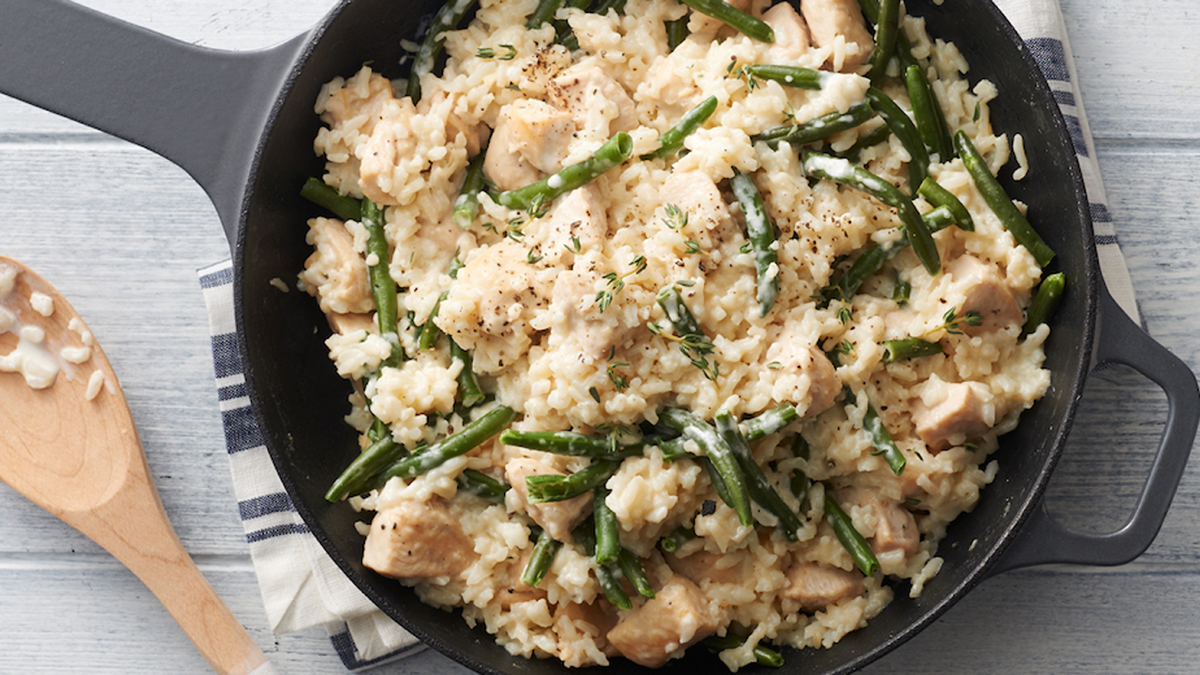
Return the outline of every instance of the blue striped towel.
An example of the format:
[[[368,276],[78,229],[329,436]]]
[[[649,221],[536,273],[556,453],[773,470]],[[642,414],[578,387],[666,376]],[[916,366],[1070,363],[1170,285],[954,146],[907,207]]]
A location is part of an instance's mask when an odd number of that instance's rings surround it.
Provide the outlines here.
[[[242,375],[234,321],[231,262],[226,261],[198,271],[210,317],[216,380],[238,506],[270,625],[279,634],[322,625],[330,634],[334,648],[350,670],[362,669],[415,653],[423,647],[416,639],[384,615],[346,579],[310,533],[283,490],[250,409]],[[1119,304],[1140,323],[1130,278],[1118,245],[1095,158],[1095,152],[1075,80],[1074,67],[1060,11],[1056,0],[995,0],[1028,44],[1046,77],[1070,128],[1090,201],[1099,257],[1106,283]]]

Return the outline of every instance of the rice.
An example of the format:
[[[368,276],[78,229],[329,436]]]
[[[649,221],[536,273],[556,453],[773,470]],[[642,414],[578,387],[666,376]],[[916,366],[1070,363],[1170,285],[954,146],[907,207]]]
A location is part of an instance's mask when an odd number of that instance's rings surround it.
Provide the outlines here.
[[[447,61],[441,74],[424,74],[418,104],[369,67],[325,85],[314,108],[325,124],[313,145],[326,160],[325,183],[353,198],[367,197],[384,207],[390,261],[367,255],[368,229],[355,220],[311,219],[307,237],[314,250],[299,278],[337,329],[326,343],[339,374],[357,384],[348,419],[370,446],[382,426],[393,443],[416,452],[500,408],[515,410],[514,432],[571,431],[627,444],[653,429],[664,407],[682,408],[709,422],[723,412],[745,421],[784,405],[794,407],[798,420],[750,444],[751,459],[800,523],[790,539],[776,510],[755,502],[750,526],[719,496],[696,438],[650,439],[603,480],[600,496],[617,521],[621,545],[637,558],[660,601],[632,592],[625,610],[599,581],[610,570],[588,554],[577,529],[593,507],[591,492],[561,503],[529,504],[525,475],[565,476],[591,466],[588,458],[552,454],[491,439],[419,476],[394,478],[351,504],[380,518],[402,507],[430,519],[399,526],[428,533],[398,544],[411,556],[428,544],[462,564],[430,559],[431,573],[407,574],[372,556],[369,566],[410,586],[430,605],[459,610],[515,655],[558,658],[568,666],[608,665],[617,656],[655,667],[707,635],[737,635],[741,642],[719,654],[731,671],[752,663],[758,644],[826,649],[882,611],[893,596],[892,582],[906,580],[915,598],[943,567],[936,548],[950,522],[973,507],[996,472],[996,442],[1050,386],[1042,349],[1048,327],[1021,336],[1022,313],[1042,271],[987,207],[959,159],[934,157],[928,173],[967,207],[976,229],[946,228],[935,236],[944,269],[933,276],[906,247],[846,299],[829,289],[868,245],[897,245],[903,236],[896,210],[853,188],[806,178],[797,148],[753,141],[764,130],[853,109],[869,88],[862,59],[872,49],[843,36],[786,55],[792,65],[827,69],[820,90],[797,89],[746,75],[740,66],[777,62],[793,44],[762,44],[693,13],[691,37],[669,50],[663,24],[686,16],[686,7],[658,0],[628,0],[623,14],[558,10],[580,44],[574,54],[555,42],[554,27],[524,28],[535,0],[483,0],[470,25],[444,34]],[[964,79],[969,66],[953,45],[926,35],[923,19],[905,16],[901,23],[951,129],[963,129],[995,171],[1009,159],[1009,139],[992,131],[987,109],[996,87]],[[534,213],[504,207],[497,194],[584,160],[618,130],[630,134],[634,157]],[[779,284],[774,306],[762,311],[744,213],[726,185],[738,173],[751,176],[778,234],[765,275]],[[394,346],[379,333],[366,267],[385,263],[399,290],[401,364],[387,364]],[[909,193],[909,153],[894,135],[860,152],[859,164]],[[450,218],[470,161],[480,154],[498,192],[480,192],[478,214],[466,229]],[[685,113],[710,96],[717,109],[672,158],[642,161]],[[825,512],[832,500],[873,550],[880,571],[864,576]],[[690,350],[656,298],[673,288],[712,344]],[[521,581],[539,531],[563,542],[536,588]],[[938,345],[940,353],[887,363],[888,341],[916,337]],[[516,484],[491,502],[463,489],[471,471]],[[868,429],[876,416],[894,439],[906,464],[898,475]],[[824,140],[824,151],[845,152],[880,124],[874,120]],[[492,398],[472,411],[462,404],[462,374],[469,368]],[[422,350],[420,335],[434,327],[470,355],[469,361],[438,346]],[[909,103],[903,83],[887,78],[876,85],[907,111]],[[830,597],[806,589],[809,577],[841,585]],[[389,536],[364,527],[369,557]],[[912,286],[907,299],[893,294],[902,281]],[[1024,175],[1024,147],[1013,144]]]

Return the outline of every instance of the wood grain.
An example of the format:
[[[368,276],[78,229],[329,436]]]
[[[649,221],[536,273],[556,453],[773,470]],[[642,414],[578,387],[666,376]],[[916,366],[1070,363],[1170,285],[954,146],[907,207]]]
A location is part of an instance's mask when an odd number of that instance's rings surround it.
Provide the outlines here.
[[[70,296],[107,349],[121,378],[163,501],[185,546],[255,640],[283,671],[295,675],[342,672],[324,630],[274,637],[267,628],[232,494],[213,385],[205,313],[193,270],[229,255],[213,209],[183,172],[152,154],[0,96],[0,213],[0,252],[31,262]],[[1061,0],[1110,205],[1150,333],[1195,368],[1200,368],[1200,241],[1196,234],[1200,148],[1200,12],[1183,0]],[[1200,601],[1200,462],[1192,461],[1157,541],[1136,563],[1112,569],[1054,567],[1010,573],[984,583],[924,632],[865,673],[1195,673],[1200,659],[1195,610]],[[121,673],[202,672],[206,666],[141,584],[90,542],[0,485],[0,673]],[[1050,509],[1069,523],[1093,529],[1105,528],[1127,515],[1166,412],[1160,393],[1137,376],[1114,370],[1092,378],[1068,449],[1050,490]],[[226,48],[266,46],[305,29],[333,0],[86,0],[88,5],[191,42]],[[437,653],[427,652],[378,670],[406,675],[467,672]]]

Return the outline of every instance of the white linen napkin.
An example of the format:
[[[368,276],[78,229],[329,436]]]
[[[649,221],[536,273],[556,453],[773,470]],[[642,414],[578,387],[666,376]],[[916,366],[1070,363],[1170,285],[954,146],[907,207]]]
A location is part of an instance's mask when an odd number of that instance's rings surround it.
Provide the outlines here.
[[[424,647],[410,634],[383,614],[343,575],[308,530],[283,489],[250,410],[238,352],[234,319],[231,262],[226,261],[198,270],[210,318],[216,380],[238,508],[244,526],[269,623],[276,634],[297,631],[320,625],[329,632],[334,648],[349,670],[359,670],[413,654]],[[1091,137],[1084,113],[1062,16],[1056,0],[995,0],[1026,42],[1055,94],[1073,139],[1089,199],[1102,273],[1114,298],[1136,322],[1141,323],[1131,283],[1107,207]]]

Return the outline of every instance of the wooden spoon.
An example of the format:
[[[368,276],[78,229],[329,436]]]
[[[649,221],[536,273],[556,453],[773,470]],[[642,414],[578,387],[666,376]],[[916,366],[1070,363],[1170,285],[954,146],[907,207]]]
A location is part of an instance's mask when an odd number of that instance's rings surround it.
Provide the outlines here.
[[[27,378],[20,372],[0,372],[0,480],[101,545],[137,575],[164,605],[217,673],[233,675],[264,675],[277,672],[198,570],[171,526],[152,481],[126,400],[109,362],[74,309],[49,283],[19,262],[0,255],[0,370],[13,370],[15,360],[28,356],[32,364],[26,371],[58,371],[49,387],[36,373]],[[47,301],[52,302],[52,312],[46,317]],[[37,341],[39,328],[45,337]]]

